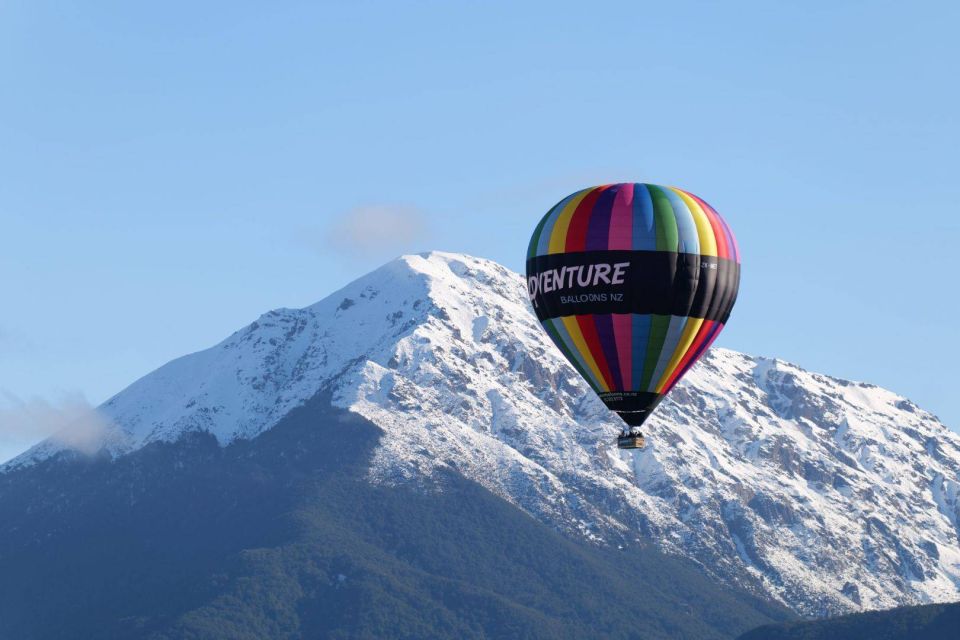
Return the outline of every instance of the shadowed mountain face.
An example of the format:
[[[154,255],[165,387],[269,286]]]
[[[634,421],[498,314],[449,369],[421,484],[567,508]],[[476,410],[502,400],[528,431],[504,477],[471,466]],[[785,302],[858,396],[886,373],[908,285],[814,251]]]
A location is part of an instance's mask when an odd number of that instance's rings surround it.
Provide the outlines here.
[[[763,626],[742,635],[738,640],[956,640],[960,635],[960,603],[925,605],[849,615],[820,621],[787,623]]]
[[[322,394],[295,410],[260,437],[221,447],[212,436],[194,432],[172,443],[156,442],[115,461],[78,459],[66,454],[0,476],[0,639],[91,638],[585,638],[725,638],[766,622],[786,619],[787,611],[741,592],[718,586],[687,560],[664,556],[646,544],[622,551],[568,539],[452,470],[441,474],[429,490],[371,484],[365,475],[384,432],[361,417],[332,407]]]
[[[386,434],[362,461],[363,491],[395,490],[432,495],[453,476],[470,480],[553,530],[608,550],[643,545],[691,560],[718,582],[775,600],[802,615],[820,616],[959,598],[960,586],[960,437],[909,400],[882,388],[812,373],[785,362],[713,348],[683,380],[646,424],[647,448],[630,452],[617,450],[612,439],[622,424],[601,404],[541,329],[528,303],[523,279],[498,264],[464,255],[435,253],[399,258],[307,308],[273,310],[210,349],[179,358],[133,383],[98,409],[114,427],[105,435],[102,452],[115,466],[96,467],[103,483],[113,482],[112,469],[128,469],[140,452],[200,437],[229,451],[259,448],[292,411],[326,389],[332,406],[369,421]],[[0,476],[36,467],[39,473],[61,474],[43,461],[55,460],[62,446],[50,440],[0,468]],[[186,464],[168,469],[162,481],[176,483],[194,468]]]

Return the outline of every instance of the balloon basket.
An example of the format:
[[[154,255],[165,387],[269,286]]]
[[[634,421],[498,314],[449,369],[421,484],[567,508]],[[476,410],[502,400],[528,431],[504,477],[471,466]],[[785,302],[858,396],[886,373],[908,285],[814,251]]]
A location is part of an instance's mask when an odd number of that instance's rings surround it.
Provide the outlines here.
[[[619,449],[643,449],[645,442],[643,434],[631,434],[624,436],[619,436],[617,439],[617,445]]]

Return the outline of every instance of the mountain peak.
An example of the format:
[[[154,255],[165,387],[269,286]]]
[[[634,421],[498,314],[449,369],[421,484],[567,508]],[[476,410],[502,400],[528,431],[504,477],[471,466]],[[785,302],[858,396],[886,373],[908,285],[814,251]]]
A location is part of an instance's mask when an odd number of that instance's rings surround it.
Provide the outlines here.
[[[803,613],[818,614],[953,599],[960,595],[960,438],[903,397],[880,388],[812,373],[785,362],[714,348],[675,389],[647,425],[649,447],[636,453],[617,450],[612,438],[620,426],[547,338],[529,306],[522,277],[493,262],[460,254],[435,252],[399,257],[307,308],[271,311],[212,348],[177,359],[131,385],[99,408],[116,426],[105,448],[117,457],[155,441],[175,440],[192,431],[210,432],[222,444],[255,437],[322,392],[339,408],[361,415],[385,432],[367,470],[371,483],[437,486],[447,470],[461,473],[557,529],[603,546],[652,544],[668,552],[691,557],[717,578],[774,598]],[[47,442],[5,466],[8,471],[54,456],[58,448]]]
[[[501,294],[506,287],[516,289],[515,275],[497,263],[463,254],[435,251],[398,257],[312,305],[300,309],[280,308],[265,313],[212,348],[178,358],[131,384],[98,408],[114,427],[104,438],[105,448],[113,455],[121,455],[157,440],[174,440],[189,431],[211,432],[223,445],[239,438],[251,438],[274,425],[286,412],[309,399],[343,368],[386,347],[434,313],[447,318],[459,316],[462,297],[484,285]],[[32,464],[63,451],[65,446],[52,438],[2,466],[0,470]],[[468,327],[473,321],[461,317]]]

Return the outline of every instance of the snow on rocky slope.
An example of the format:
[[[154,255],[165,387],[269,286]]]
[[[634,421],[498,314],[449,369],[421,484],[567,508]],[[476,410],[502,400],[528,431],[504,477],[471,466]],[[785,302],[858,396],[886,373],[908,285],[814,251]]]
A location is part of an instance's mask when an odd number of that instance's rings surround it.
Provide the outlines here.
[[[428,490],[443,490],[437,470],[454,468],[540,519],[599,545],[651,544],[696,560],[719,579],[769,594],[801,613],[816,615],[921,602],[955,600],[960,596],[960,438],[907,399],[877,387],[810,373],[785,362],[714,349],[682,382],[645,427],[649,445],[640,452],[618,452],[612,439],[619,426],[543,333],[527,303],[522,277],[494,263],[464,255],[432,253],[398,258],[307,309],[272,311],[211,349],[177,359],[131,385],[99,408],[115,425],[105,446],[119,456],[154,440],[172,440],[191,430],[208,430],[222,443],[256,436],[320,390],[331,391],[334,403],[365,416],[387,433],[369,471],[372,483],[418,483]],[[6,464],[4,471],[26,467],[59,451],[51,440]]]

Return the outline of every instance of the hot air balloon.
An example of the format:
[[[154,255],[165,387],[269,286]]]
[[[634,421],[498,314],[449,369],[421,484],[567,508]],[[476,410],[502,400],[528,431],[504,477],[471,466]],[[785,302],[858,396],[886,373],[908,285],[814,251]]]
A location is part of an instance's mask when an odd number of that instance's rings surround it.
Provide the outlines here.
[[[610,409],[618,414],[627,425],[618,439],[619,448],[641,448],[644,440],[639,428],[687,371],[705,353],[727,321],[737,296],[740,277],[739,251],[733,233],[718,213],[702,199],[679,188],[637,183],[623,183],[586,188],[563,199],[542,218],[531,237],[526,262],[528,294],[539,321],[559,349]]]

